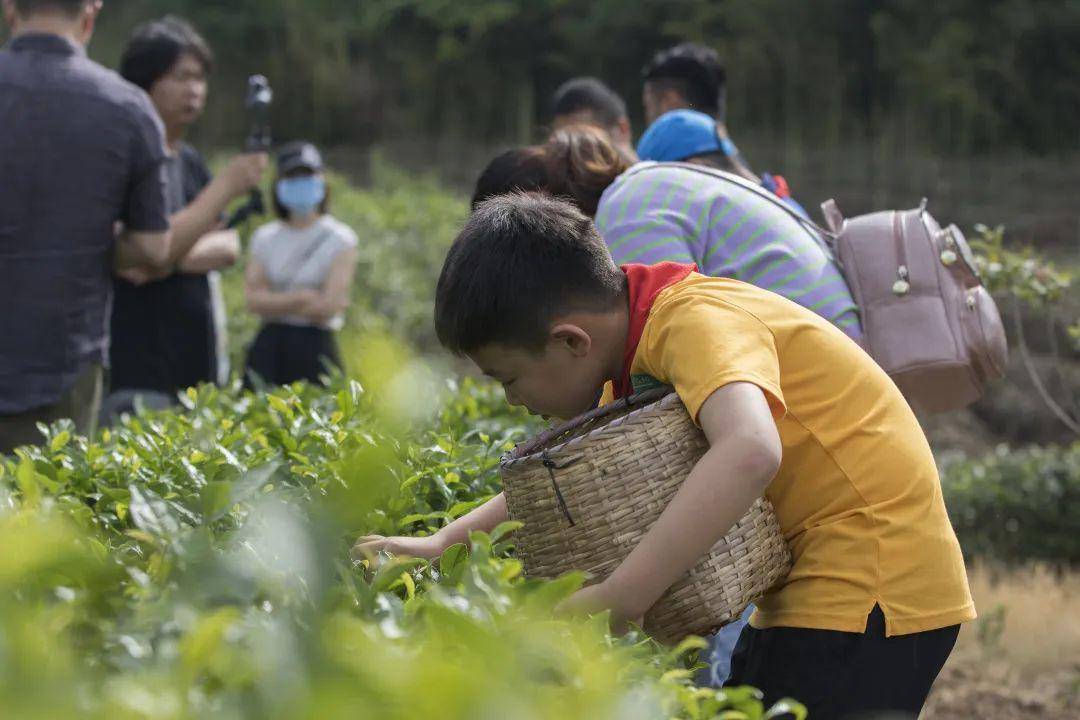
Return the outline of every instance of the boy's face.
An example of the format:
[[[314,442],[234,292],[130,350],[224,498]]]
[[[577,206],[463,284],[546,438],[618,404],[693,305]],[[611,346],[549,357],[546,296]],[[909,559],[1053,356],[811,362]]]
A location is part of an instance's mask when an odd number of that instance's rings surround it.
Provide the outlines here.
[[[525,407],[533,414],[567,420],[593,408],[606,379],[603,361],[588,333],[577,326],[561,325],[552,329],[542,352],[535,353],[525,349],[496,343],[484,346],[469,355],[484,373],[502,384],[508,402],[512,405]]]

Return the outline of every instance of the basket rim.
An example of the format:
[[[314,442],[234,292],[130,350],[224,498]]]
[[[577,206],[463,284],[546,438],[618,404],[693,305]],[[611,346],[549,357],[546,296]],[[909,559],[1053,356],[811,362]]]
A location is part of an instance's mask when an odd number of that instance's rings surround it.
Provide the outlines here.
[[[593,409],[559,425],[542,432],[530,440],[517,446],[503,456],[500,465],[504,470],[533,457],[558,452],[578,442],[590,434],[607,426],[603,425],[584,435],[572,435],[565,440],[554,445],[547,447],[554,439],[578,429],[588,423],[612,415],[617,415],[633,408],[630,412],[623,414],[620,419],[632,417],[666,400],[672,396],[678,397],[673,388],[666,386],[650,389]]]

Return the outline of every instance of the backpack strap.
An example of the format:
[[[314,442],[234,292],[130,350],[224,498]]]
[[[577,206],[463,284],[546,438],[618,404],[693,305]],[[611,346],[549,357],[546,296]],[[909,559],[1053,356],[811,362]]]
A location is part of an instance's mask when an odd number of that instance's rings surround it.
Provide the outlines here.
[[[301,271],[333,235],[333,231],[329,229],[325,229],[314,237],[312,242],[308,247],[302,248],[300,252],[296,253],[294,257],[290,258],[289,267],[293,269],[292,278],[297,277]]]
[[[623,174],[627,176],[656,168],[675,167],[711,177],[742,188],[758,195],[781,209],[803,226],[822,248],[831,261],[838,262],[833,246],[838,234],[838,230],[827,230],[797,212],[781,199],[768,190],[739,176],[721,170],[692,163],[676,162],[656,162],[652,163],[641,163]]]

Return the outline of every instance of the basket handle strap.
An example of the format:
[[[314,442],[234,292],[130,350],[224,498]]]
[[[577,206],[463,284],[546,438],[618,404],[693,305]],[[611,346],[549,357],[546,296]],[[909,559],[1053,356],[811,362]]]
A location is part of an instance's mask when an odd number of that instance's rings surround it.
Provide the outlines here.
[[[555,476],[555,470],[564,468],[576,462],[578,458],[559,464],[549,458],[545,451],[542,456],[542,464],[548,471],[552,486],[559,506],[571,527],[576,525],[576,524],[569,510]]]

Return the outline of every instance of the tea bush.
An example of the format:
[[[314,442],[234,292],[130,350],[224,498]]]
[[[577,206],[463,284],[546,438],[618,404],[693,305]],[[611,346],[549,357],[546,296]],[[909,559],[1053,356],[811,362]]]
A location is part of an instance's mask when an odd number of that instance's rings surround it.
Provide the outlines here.
[[[1068,447],[1013,449],[1003,446],[989,456],[975,459],[945,459],[942,464],[943,491],[952,521],[966,554],[1006,562],[1033,560],[1075,564],[1080,562],[1080,535],[1078,528],[1080,501],[1080,443]]]
[[[523,578],[504,527],[448,550],[437,564],[386,557],[371,567],[351,562],[347,545],[361,532],[426,534],[497,493],[499,454],[536,429],[529,417],[508,409],[499,392],[418,360],[416,350],[431,349],[430,300],[443,253],[467,212],[466,202],[425,179],[407,178],[377,164],[373,188],[361,192],[334,177],[334,213],[358,232],[362,257],[347,326],[341,335],[347,371],[324,387],[297,386],[254,394],[208,386],[187,392],[178,411],[134,415],[91,440],[75,436],[69,423],[50,428],[43,443],[0,462],[0,716],[18,718],[426,718],[769,718],[799,707],[785,704],[766,710],[752,689],[717,691],[694,687],[690,680],[698,639],[664,649],[639,633],[612,639],[602,616],[589,621],[555,617],[553,608],[580,585],[580,576],[542,583]],[[1076,505],[1080,451],[1075,449],[1002,452],[983,460],[947,460],[942,484],[966,552],[1012,558],[1077,559],[1067,513]],[[257,324],[242,309],[242,272],[234,269],[225,278],[235,368]]]
[[[639,634],[609,638],[604,616],[584,621],[554,617],[553,607],[581,585],[581,576],[546,582],[525,580],[507,538],[511,523],[447,551],[437,564],[388,557],[370,567],[348,560],[348,542],[360,532],[428,532],[497,492],[497,457],[530,430],[528,417],[507,410],[499,393],[468,381],[425,388],[434,411],[421,419],[402,411],[392,383],[367,393],[358,381],[337,376],[326,389],[299,385],[258,395],[206,387],[186,393],[183,412],[148,413],[129,418],[94,441],[75,436],[66,422],[51,428],[43,445],[0,461],[0,635],[0,705],[8,717],[214,718],[478,718],[759,718],[776,716],[784,706],[765,712],[754,690],[705,691],[690,684],[689,655],[702,644],[695,638],[669,651]]]

